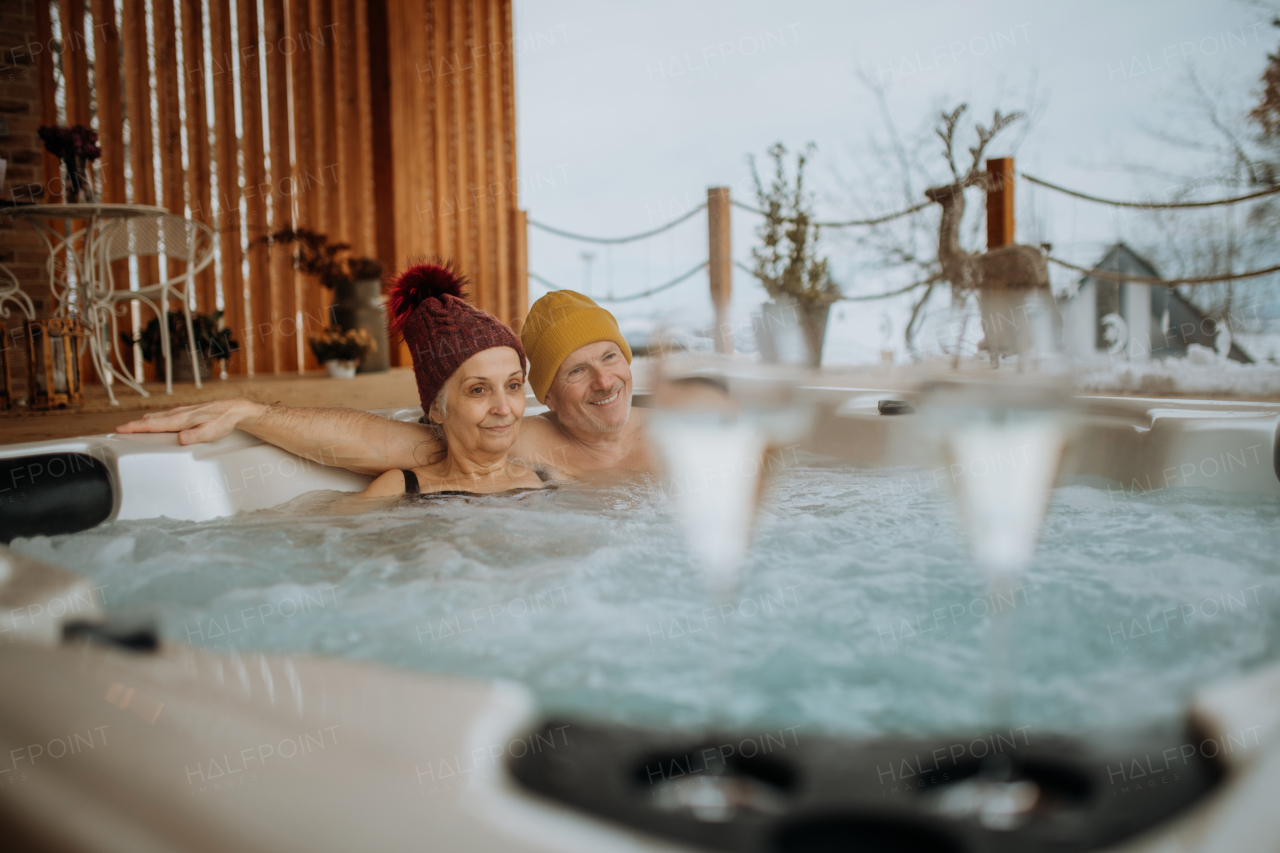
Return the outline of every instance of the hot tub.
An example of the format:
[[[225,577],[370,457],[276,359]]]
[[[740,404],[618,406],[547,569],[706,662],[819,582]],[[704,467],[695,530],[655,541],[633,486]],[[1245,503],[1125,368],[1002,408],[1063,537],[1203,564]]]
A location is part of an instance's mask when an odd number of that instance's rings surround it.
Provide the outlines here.
[[[802,393],[819,406],[813,438],[772,455],[774,485],[740,595],[712,604],[673,529],[668,494],[699,483],[638,479],[623,487],[393,509],[367,520],[327,516],[330,493],[358,489],[369,479],[297,458],[238,433],[217,444],[180,448],[170,436],[110,436],[5,448],[0,460],[80,453],[102,464],[112,485],[106,521],[83,532],[15,541],[2,624],[4,684],[22,685],[0,699],[0,753],[10,751],[0,801],[21,829],[92,849],[184,848],[343,849],[436,839],[466,849],[658,849],[691,842],[732,849],[796,849],[869,836],[962,850],[982,842],[946,815],[915,820],[921,793],[969,774],[983,746],[1033,764],[1085,740],[1095,748],[1084,771],[1091,813],[1148,817],[1111,823],[1107,843],[1179,836],[1195,850],[1274,830],[1266,810],[1240,812],[1276,778],[1274,662],[1280,643],[1273,542],[1280,512],[1274,405],[1088,397],[1093,437],[1058,490],[1036,566],[1011,601],[992,598],[969,567],[947,513],[944,477],[893,439],[905,416],[879,415],[879,400],[910,396],[872,389],[808,387]],[[1021,640],[1019,718],[992,730],[980,682],[984,634],[993,611],[1012,611]],[[813,801],[783,767],[816,768],[833,755],[844,768],[819,788],[859,791],[851,802]],[[744,774],[735,808],[760,817],[750,832],[700,780],[731,763]],[[416,421],[418,409],[382,413]]]

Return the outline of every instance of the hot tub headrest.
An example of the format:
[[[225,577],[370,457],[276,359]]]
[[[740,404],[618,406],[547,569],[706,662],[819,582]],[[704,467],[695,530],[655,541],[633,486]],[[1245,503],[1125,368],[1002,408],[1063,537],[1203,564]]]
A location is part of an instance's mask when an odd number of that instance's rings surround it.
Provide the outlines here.
[[[7,543],[18,536],[51,535],[76,532],[94,527],[110,517],[113,506],[113,491],[109,469],[99,460],[85,453],[66,452],[53,454],[43,454],[0,459],[0,542]]]

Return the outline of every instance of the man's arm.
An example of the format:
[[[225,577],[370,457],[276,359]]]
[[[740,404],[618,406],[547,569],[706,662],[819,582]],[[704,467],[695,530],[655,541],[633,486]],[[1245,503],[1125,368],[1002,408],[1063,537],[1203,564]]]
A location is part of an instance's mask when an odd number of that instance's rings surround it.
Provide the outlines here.
[[[298,408],[258,403],[244,399],[231,399],[147,414],[143,418],[118,426],[119,433],[176,432],[181,445],[216,441],[239,429],[300,456],[328,465],[368,474],[379,474],[392,469],[421,467],[428,464],[437,451],[436,441],[423,426],[384,418],[364,411],[345,408]]]

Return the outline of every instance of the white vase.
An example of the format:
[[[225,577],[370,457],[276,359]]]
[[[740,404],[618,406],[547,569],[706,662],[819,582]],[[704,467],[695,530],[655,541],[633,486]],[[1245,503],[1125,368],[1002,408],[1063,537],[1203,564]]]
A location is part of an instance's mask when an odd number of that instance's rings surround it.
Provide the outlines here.
[[[331,378],[349,379],[354,378],[358,362],[353,360],[342,360],[332,359],[324,362],[326,368]]]

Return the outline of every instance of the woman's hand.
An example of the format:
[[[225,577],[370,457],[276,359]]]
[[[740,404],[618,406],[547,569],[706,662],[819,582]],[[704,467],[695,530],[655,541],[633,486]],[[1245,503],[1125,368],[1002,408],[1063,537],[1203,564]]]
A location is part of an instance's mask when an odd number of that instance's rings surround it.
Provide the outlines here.
[[[164,412],[147,413],[142,418],[120,425],[116,432],[125,434],[140,433],[177,433],[180,446],[217,441],[229,435],[246,419],[252,417],[262,405],[243,398],[221,400],[198,405],[178,407]]]

